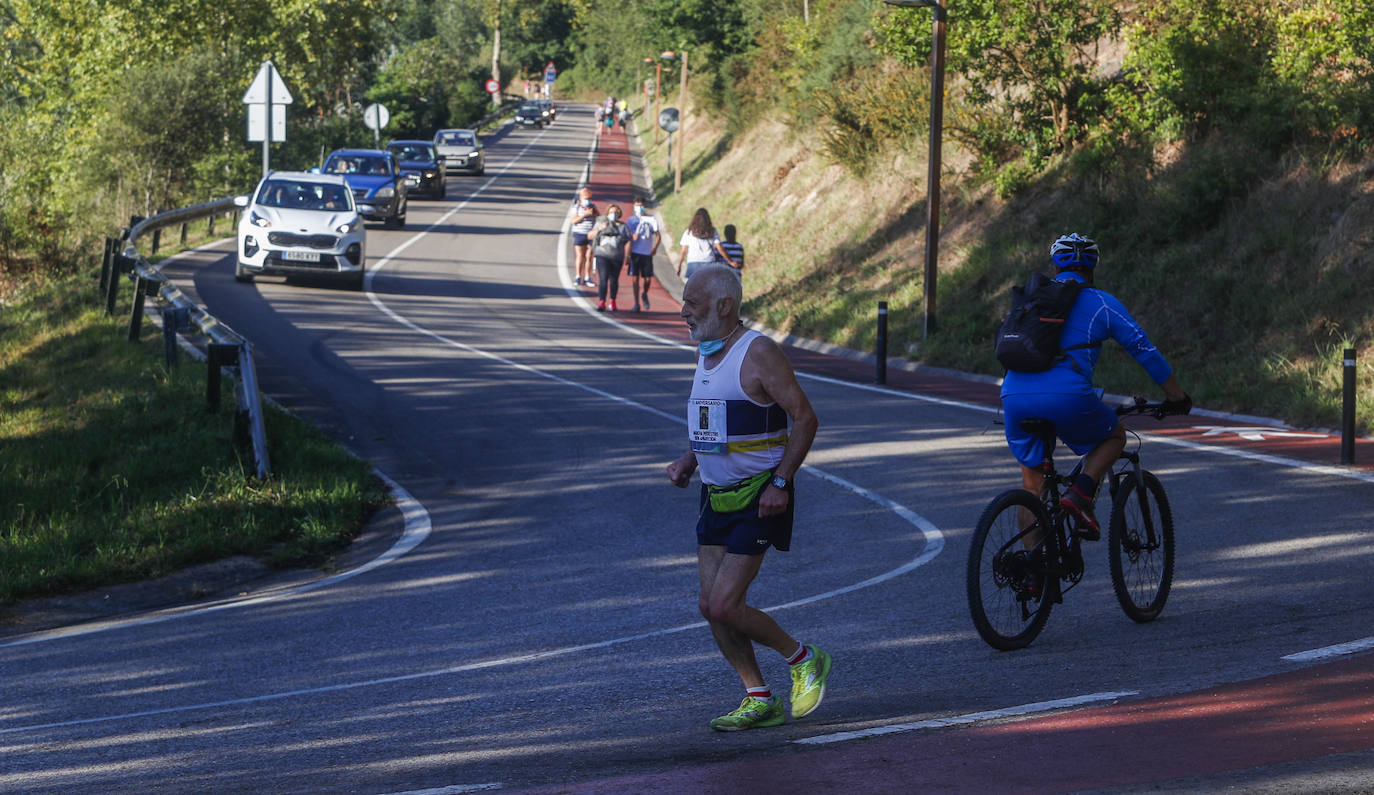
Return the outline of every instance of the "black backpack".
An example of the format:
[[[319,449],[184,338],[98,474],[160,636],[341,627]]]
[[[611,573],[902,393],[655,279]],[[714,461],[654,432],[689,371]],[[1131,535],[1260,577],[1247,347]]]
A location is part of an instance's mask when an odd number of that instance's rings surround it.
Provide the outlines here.
[[[996,335],[995,351],[998,361],[1008,370],[1020,372],[1042,372],[1050,369],[1065,356],[1065,351],[1093,347],[1101,343],[1092,343],[1060,348],[1060,339],[1066,318],[1084,284],[1076,280],[1056,281],[1038,272],[1032,275],[1027,285],[1013,287],[1011,310],[1004,319]]]
[[[606,257],[612,257],[622,253],[623,249],[622,237],[625,233],[625,227],[623,222],[610,222],[603,231],[596,238],[596,251]]]

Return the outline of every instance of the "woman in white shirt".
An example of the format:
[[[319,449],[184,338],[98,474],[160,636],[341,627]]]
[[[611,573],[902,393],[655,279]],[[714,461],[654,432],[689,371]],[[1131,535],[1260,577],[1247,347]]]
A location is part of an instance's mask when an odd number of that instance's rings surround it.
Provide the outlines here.
[[[739,270],[740,264],[732,260],[721,244],[721,240],[717,235],[709,214],[705,208],[699,208],[695,213],[691,222],[681,237],[680,250],[676,271],[679,276],[689,279],[696,270],[714,263],[723,263]]]

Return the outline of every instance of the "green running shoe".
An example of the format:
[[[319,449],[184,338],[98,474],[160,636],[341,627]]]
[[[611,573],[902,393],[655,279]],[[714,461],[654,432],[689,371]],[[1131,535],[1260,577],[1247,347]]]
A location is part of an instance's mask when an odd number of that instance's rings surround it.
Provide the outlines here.
[[[791,707],[793,719],[797,719],[808,715],[819,706],[824,696],[826,683],[832,667],[832,659],[830,654],[814,646],[809,646],[812,658],[793,667],[790,672],[793,684],[791,695]]]
[[[770,700],[766,701],[746,696],[740,706],[732,712],[714,719],[710,723],[710,728],[719,731],[736,731],[782,725],[787,719],[779,696],[773,696]]]

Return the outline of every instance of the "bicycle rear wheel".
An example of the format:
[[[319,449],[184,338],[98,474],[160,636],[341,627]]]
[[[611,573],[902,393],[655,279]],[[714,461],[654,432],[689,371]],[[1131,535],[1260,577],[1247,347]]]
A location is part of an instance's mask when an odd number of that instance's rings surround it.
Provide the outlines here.
[[[1153,620],[1162,612],[1170,590],[1174,566],[1174,529],[1171,512],[1162,484],[1151,472],[1143,471],[1144,490],[1142,494],[1136,478],[1129,474],[1122,478],[1114,498],[1109,528],[1109,559],[1112,582],[1119,602],[1124,612],[1135,621],[1143,623]]]
[[[1049,528],[1049,520],[1041,502],[1028,492],[1016,489],[1002,493],[986,507],[974,531],[967,564],[967,593],[970,611],[976,629],[985,642],[999,650],[1013,650],[1028,646],[1043,628],[1049,616],[1057,583],[1040,573],[1046,545],[1054,544],[1054,530],[1048,529],[1041,544],[1028,551],[1024,545],[1023,517],[1031,515],[1041,528]]]

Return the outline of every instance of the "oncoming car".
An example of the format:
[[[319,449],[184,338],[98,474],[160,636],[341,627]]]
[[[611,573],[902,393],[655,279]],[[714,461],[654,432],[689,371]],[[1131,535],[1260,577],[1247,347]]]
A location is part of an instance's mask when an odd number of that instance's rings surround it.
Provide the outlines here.
[[[322,173],[341,175],[350,187],[360,214],[367,219],[383,221],[387,226],[404,227],[407,211],[407,184],[391,153],[383,150],[353,149],[341,149],[330,153],[322,169]]]
[[[234,202],[245,209],[239,224],[235,278],[241,282],[250,282],[256,274],[336,274],[361,290],[365,276],[365,230],[348,185],[343,178],[335,175],[291,172],[273,172],[261,181],[252,196],[238,196]]]
[[[475,130],[468,129],[445,129],[435,132],[434,143],[445,163],[447,172],[462,172],[483,176],[485,169],[484,148]]]
[[[446,194],[444,159],[431,142],[420,140],[398,140],[387,143],[387,149],[394,156],[407,183],[408,191],[423,193],[432,199],[443,199]]]

